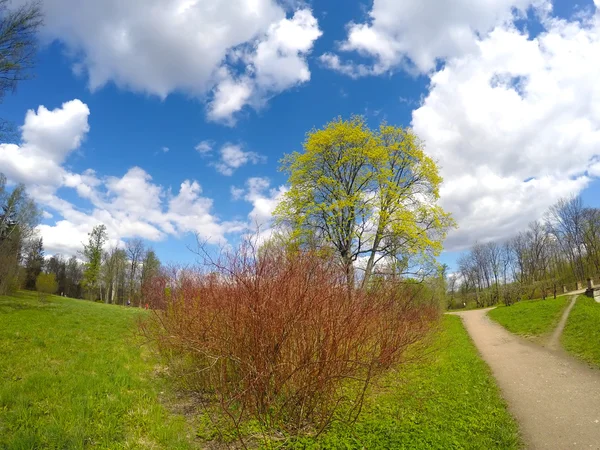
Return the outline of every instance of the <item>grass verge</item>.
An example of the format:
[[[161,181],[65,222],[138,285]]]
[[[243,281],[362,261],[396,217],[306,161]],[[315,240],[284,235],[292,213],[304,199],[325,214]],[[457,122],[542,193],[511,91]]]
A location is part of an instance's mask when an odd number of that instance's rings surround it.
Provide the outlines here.
[[[561,342],[565,350],[575,355],[585,361],[599,368],[600,368],[600,305],[592,299],[585,296],[579,296],[578,300],[571,311],[561,338]]]
[[[158,448],[181,449],[189,448],[189,434],[183,417],[170,415],[159,402],[160,391],[165,389],[162,381],[152,374],[153,364],[151,359],[145,355],[135,332],[134,322],[139,310],[51,296],[48,302],[41,303],[35,293],[21,293],[16,296],[0,298],[0,427],[0,449],[58,448],[65,449],[97,448],[102,449],[137,448]]]
[[[509,331],[519,335],[531,337],[543,337],[552,332],[559,322],[563,312],[568,305],[571,297],[563,296],[556,299],[522,301],[510,306],[499,306],[488,313],[489,317],[504,327]]]

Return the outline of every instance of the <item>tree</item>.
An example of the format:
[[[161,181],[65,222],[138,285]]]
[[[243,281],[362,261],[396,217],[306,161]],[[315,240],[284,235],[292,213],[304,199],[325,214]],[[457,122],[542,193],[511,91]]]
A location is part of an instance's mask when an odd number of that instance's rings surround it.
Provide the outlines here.
[[[550,209],[547,215],[547,227],[557,239],[563,251],[568,257],[574,274],[577,280],[582,281],[585,279],[585,270],[583,262],[585,219],[583,204],[581,197],[573,197],[565,199],[561,199],[554,205]]]
[[[142,263],[141,278],[141,292],[143,297],[147,290],[152,279],[159,273],[160,267],[160,262],[155,253],[153,249],[149,249],[146,253]]]
[[[66,271],[66,263],[61,255],[53,255],[46,263],[46,272],[54,274],[58,285],[58,292],[65,293],[66,289],[67,282]]]
[[[411,130],[382,124],[377,131],[370,130],[362,117],[355,116],[348,120],[336,119],[320,130],[311,130],[303,145],[305,152],[286,155],[282,162],[282,169],[288,173],[291,187],[276,210],[279,222],[289,224],[294,231],[294,238],[301,240],[316,237],[326,245],[334,248],[345,271],[349,285],[354,285],[355,266],[359,258],[365,261],[362,285],[367,285],[375,267],[380,262],[395,263],[405,271],[409,260],[421,259],[429,261],[440,253],[447,230],[453,225],[452,218],[437,205],[441,180],[435,162],[425,154],[418,138]]]
[[[4,294],[17,287],[17,278],[18,270],[24,245],[34,234],[36,226],[39,222],[40,214],[38,208],[26,193],[24,185],[17,185],[12,191],[6,188],[6,177],[0,172],[0,294]]]
[[[69,297],[76,298],[80,298],[82,295],[82,289],[83,271],[79,262],[75,256],[73,256],[66,262],[65,275],[65,294]]]
[[[143,241],[137,238],[135,239],[130,239],[126,244],[126,253],[129,260],[129,276],[128,280],[129,286],[129,299],[134,299],[137,291],[136,287],[138,270],[143,258],[144,258],[145,248]]]
[[[58,288],[58,284],[53,273],[40,273],[37,277],[35,283],[35,287],[39,294],[41,299],[45,299],[47,295],[56,293]]]
[[[42,272],[45,260],[44,257],[44,250],[42,237],[31,241],[25,262],[25,288],[31,290],[36,289],[36,282],[38,275]]]
[[[94,227],[91,233],[87,234],[89,235],[88,244],[84,244],[83,255],[86,259],[85,269],[83,275],[83,284],[91,298],[95,300],[96,298],[101,297],[101,292],[97,292],[100,286],[99,279],[103,252],[102,248],[107,239],[106,226],[102,224]]]
[[[28,78],[34,63],[35,54],[37,49],[36,34],[42,23],[42,16],[40,6],[38,2],[26,4],[15,9],[8,9],[9,0],[0,0],[0,104],[6,92],[15,90],[18,82]],[[4,138],[10,129],[10,124],[4,120],[0,118],[0,138]]]

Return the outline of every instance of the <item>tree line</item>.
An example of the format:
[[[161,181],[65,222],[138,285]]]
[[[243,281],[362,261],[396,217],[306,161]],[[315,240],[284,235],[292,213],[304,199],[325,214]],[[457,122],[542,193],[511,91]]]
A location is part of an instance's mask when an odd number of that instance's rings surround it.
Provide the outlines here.
[[[506,304],[511,304],[521,299],[544,298],[586,286],[587,278],[597,278],[600,273],[600,209],[585,206],[580,196],[560,200],[547,211],[542,220],[531,222],[528,227],[508,240],[475,244],[471,249],[460,256],[456,273],[447,278],[448,307],[461,307],[468,303],[474,303],[478,306],[490,306],[502,301]]]
[[[35,232],[41,216],[39,208],[27,194],[24,185],[18,185],[11,190],[7,185],[6,177],[0,172],[0,296],[20,289],[36,290],[40,275],[51,275],[52,279],[44,278],[44,286],[56,284],[56,293],[74,298],[84,298],[103,301],[107,303],[141,305],[143,292],[149,282],[160,270],[160,262],[154,250],[139,239],[131,239],[126,242],[124,247],[112,246],[105,248],[108,238],[105,225],[98,225],[92,230],[78,255],[67,258],[57,254],[47,257],[45,253],[43,239]]]

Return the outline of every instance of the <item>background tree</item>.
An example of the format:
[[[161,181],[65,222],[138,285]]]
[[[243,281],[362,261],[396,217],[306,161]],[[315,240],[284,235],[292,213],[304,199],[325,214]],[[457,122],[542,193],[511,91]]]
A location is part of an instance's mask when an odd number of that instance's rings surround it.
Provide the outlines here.
[[[138,292],[137,283],[137,278],[140,266],[145,254],[145,247],[142,239],[131,239],[127,241],[125,250],[129,261],[128,286],[129,290],[128,297],[133,302],[139,304],[139,300],[136,294]]]
[[[66,262],[65,273],[65,293],[68,297],[77,298],[82,298],[82,292],[83,270],[82,266],[75,256],[73,256]]]
[[[141,293],[143,299],[150,288],[150,283],[153,278],[159,274],[160,268],[160,262],[153,249],[148,249],[145,254],[142,264],[140,285]]]
[[[39,222],[40,214],[37,207],[27,194],[23,185],[18,185],[10,191],[6,185],[6,177],[0,172],[0,295],[18,287],[18,272],[24,245],[34,236],[35,228]]]
[[[585,220],[583,203],[580,197],[572,197],[565,199],[561,199],[548,210],[546,222],[548,228],[558,241],[564,254],[567,255],[573,271],[579,280],[585,279],[585,272],[583,260],[583,253],[585,248],[584,241]]]
[[[88,243],[84,244],[83,255],[86,259],[85,268],[83,275],[83,286],[87,289],[89,298],[94,300],[103,296],[100,290],[100,273],[102,262],[103,250],[103,246],[107,239],[106,227],[102,224],[94,227],[91,233],[88,234]]]
[[[596,281],[600,280],[600,209],[584,207],[581,198],[573,197],[560,200],[548,210],[544,221],[531,222],[526,229],[504,242],[489,242],[485,244],[476,244],[468,251],[462,254],[458,259],[460,300],[451,302],[454,306],[462,302],[473,302],[479,306],[495,304],[500,298],[508,305],[522,299],[543,298],[562,292],[564,285],[567,290],[575,290],[578,281],[584,286],[588,277]],[[499,279],[502,283],[502,289],[498,289]],[[491,273],[492,284],[487,283]]]
[[[49,258],[46,263],[46,272],[54,274],[55,277],[58,284],[58,292],[61,294],[65,293],[67,288],[66,262],[60,254],[56,254]]]
[[[279,221],[291,225],[296,240],[314,239],[334,248],[345,271],[349,285],[354,285],[355,266],[359,258],[364,261],[362,285],[367,285],[377,263],[382,262],[388,267],[406,270],[410,260],[418,259],[430,261],[441,251],[446,232],[453,224],[450,216],[437,205],[441,180],[435,162],[424,154],[420,141],[411,130],[382,124],[378,130],[370,130],[362,117],[355,116],[348,120],[336,119],[322,129],[310,131],[303,145],[304,153],[294,152],[283,159],[282,169],[288,173],[291,187],[276,211]]]
[[[0,104],[6,93],[15,90],[19,81],[30,78],[30,70],[34,64],[37,47],[36,34],[42,23],[42,16],[40,6],[37,2],[26,4],[15,9],[9,9],[9,0],[0,0]],[[8,122],[0,117],[0,138],[5,139],[12,129]]]
[[[25,289],[32,290],[36,289],[36,281],[39,275],[42,271],[45,263],[43,242],[42,237],[38,239],[35,239],[30,243],[25,262]]]
[[[36,277],[35,287],[39,294],[41,299],[45,299],[48,295],[55,294],[58,289],[58,284],[53,273],[41,273]]]

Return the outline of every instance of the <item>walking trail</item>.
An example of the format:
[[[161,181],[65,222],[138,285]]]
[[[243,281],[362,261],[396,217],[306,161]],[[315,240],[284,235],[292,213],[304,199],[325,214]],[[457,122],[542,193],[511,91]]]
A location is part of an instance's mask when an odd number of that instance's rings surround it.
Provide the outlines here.
[[[483,358],[491,368],[512,413],[518,420],[527,449],[589,449],[600,450],[600,371],[588,367],[570,357],[560,350],[554,350],[532,343],[512,334],[488,318],[488,309],[452,313],[459,315]],[[558,347],[558,337],[554,345]],[[566,321],[567,311],[563,317]]]

